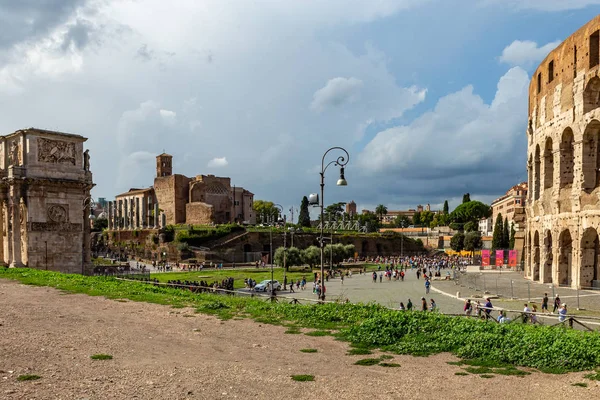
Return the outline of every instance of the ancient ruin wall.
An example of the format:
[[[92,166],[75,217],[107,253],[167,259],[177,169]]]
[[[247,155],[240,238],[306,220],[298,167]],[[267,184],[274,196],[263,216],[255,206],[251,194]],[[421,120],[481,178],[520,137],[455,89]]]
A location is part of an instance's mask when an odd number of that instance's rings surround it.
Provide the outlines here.
[[[532,77],[529,89],[529,118],[527,131],[529,192],[528,196],[525,271],[529,278],[543,282],[576,287],[586,287],[598,284],[600,278],[598,236],[600,221],[600,80],[598,76],[600,65],[600,16],[597,16],[567,39],[549,54],[536,70]]]

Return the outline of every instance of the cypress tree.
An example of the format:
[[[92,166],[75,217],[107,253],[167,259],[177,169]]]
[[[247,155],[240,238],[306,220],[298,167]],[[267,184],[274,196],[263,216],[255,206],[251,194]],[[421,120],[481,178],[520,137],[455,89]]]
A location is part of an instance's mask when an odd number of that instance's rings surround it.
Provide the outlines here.
[[[443,214],[449,214],[449,205],[447,200],[445,200],[443,207]]]
[[[506,217],[504,221],[503,229],[502,242],[502,248],[504,249],[508,249],[509,247],[510,240],[509,231],[509,223],[507,217]]]
[[[512,224],[511,227],[509,245],[509,249],[514,249],[515,241],[515,233],[514,224]]]
[[[502,249],[503,231],[503,221],[501,213],[500,212],[497,216],[496,221],[494,226],[492,244],[492,250],[498,249]]]
[[[298,225],[299,225],[303,227],[310,227],[311,225],[310,220],[310,216],[308,206],[309,205],[308,198],[304,196],[301,203],[300,210],[298,218]]]

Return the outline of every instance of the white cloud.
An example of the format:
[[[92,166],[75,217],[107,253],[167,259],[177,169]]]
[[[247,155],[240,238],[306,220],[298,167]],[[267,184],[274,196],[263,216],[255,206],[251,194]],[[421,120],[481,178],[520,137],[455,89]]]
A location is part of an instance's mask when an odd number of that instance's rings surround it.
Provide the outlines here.
[[[162,118],[163,117],[165,119],[173,119],[177,116],[176,112],[164,109],[160,109],[159,112]]]
[[[515,40],[503,50],[502,54],[499,59],[502,62],[515,66],[530,67],[542,61],[548,54],[551,51],[559,45],[561,41],[555,41],[539,47],[537,43],[533,41],[525,40],[526,41]]]
[[[494,100],[488,105],[477,95],[473,93],[473,86],[468,86],[459,91],[441,98],[433,110],[422,115],[408,125],[394,127],[378,133],[359,156],[359,167],[371,175],[382,173],[386,176],[398,174],[406,179],[450,179],[454,184],[469,176],[497,170],[505,174],[518,173],[523,169],[523,163],[514,161],[516,157],[525,159],[525,154],[514,154],[520,138],[524,138],[524,133],[527,109],[527,91],[529,80],[527,73],[519,67],[513,67],[500,79]],[[489,182],[471,182],[471,184],[489,184]]]
[[[217,168],[224,167],[228,165],[228,161],[227,161],[226,157],[219,158],[217,157],[218,158],[214,158],[208,162],[207,167],[212,168]]]
[[[353,77],[349,78],[337,77],[336,78],[330,79],[325,86],[314,93],[312,102],[310,108],[318,112],[322,112],[328,108],[341,106],[347,103],[352,103],[358,101],[360,97],[360,92],[363,85],[362,81]]]

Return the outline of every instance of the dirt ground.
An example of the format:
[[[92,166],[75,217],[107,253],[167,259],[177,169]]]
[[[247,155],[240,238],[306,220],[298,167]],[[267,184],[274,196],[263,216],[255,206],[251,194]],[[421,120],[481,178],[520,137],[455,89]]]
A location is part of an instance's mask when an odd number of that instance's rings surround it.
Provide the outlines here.
[[[397,355],[390,362],[400,363],[400,368],[352,365],[355,361],[369,356],[347,356],[348,345],[328,337],[284,334],[285,328],[261,324],[248,320],[223,321],[188,310],[150,304],[109,300],[100,297],[66,294],[51,288],[26,286],[15,282],[0,280],[0,399],[228,399],[232,398],[333,399],[425,399],[430,398],[459,399],[553,399],[600,398],[600,384],[583,378],[584,373],[549,375],[536,372],[526,377],[496,376],[488,380],[476,375],[455,376],[462,368],[445,363],[456,358],[447,354],[424,358]],[[295,374],[315,375],[315,382],[295,382],[289,377]],[[42,376],[40,380],[20,382],[16,378],[24,373]],[[97,353],[111,354],[112,360],[91,360],[90,356]],[[302,348],[317,348],[319,353],[300,353]],[[588,388],[571,386],[577,382],[588,382]]]

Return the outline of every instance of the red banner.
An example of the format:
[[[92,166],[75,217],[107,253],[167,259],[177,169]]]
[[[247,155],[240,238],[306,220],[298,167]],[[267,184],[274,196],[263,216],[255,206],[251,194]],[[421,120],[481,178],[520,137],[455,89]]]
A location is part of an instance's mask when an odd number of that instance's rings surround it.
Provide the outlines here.
[[[509,250],[509,266],[514,267],[518,266],[517,265],[517,251],[515,250]]]
[[[503,266],[504,264],[504,250],[496,250],[496,254],[495,265],[498,266]]]
[[[482,259],[482,266],[489,266],[490,264],[490,250],[483,250],[481,251]]]

